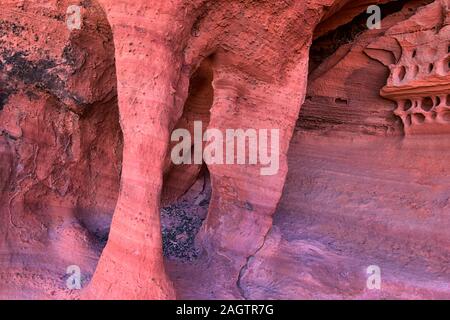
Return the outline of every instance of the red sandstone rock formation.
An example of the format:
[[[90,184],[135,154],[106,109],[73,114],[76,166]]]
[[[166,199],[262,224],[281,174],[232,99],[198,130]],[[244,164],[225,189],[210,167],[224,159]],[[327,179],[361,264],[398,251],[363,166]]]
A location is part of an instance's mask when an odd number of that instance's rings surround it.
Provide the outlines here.
[[[69,2],[22,2],[2,3],[1,24],[0,77],[2,100],[0,116],[2,197],[0,221],[1,239],[0,246],[2,266],[1,271],[2,286],[1,297],[59,297],[61,285],[54,285],[55,279],[64,277],[66,268],[73,264],[79,265],[87,275],[94,271],[101,243],[107,237],[112,214],[117,198],[122,156],[122,138],[118,118],[115,76],[112,35],[104,14],[98,5],[89,6],[85,12],[86,22],[83,30],[70,32],[65,25],[65,12]]]
[[[448,208],[445,143],[424,134],[448,132],[448,1],[402,1],[401,5],[386,5],[382,29],[366,31],[358,16],[371,4],[384,4],[390,1],[246,1],[140,1],[112,0],[81,1],[82,30],[69,30],[65,13],[71,1],[31,1],[5,2],[0,17],[0,268],[0,298],[166,299],[171,298],[396,298],[448,297],[445,285],[449,240],[445,230]],[[280,169],[276,175],[261,176],[261,165],[174,165],[170,158],[172,131],[182,127],[192,132],[194,120],[202,120],[205,129],[280,129]],[[173,225],[193,215],[204,221],[200,230],[184,226],[173,243],[195,237],[199,258],[192,262],[164,259],[162,229],[160,214],[162,207],[174,205],[163,212],[182,216],[164,220]],[[380,294],[366,291],[364,268],[379,263],[387,275],[384,290]],[[82,292],[65,290],[65,268],[77,264],[84,273]],[[207,216],[197,207],[209,200]],[[420,156],[416,148],[425,148]]]
[[[124,159],[122,177],[122,188],[112,226],[108,244],[104,251],[91,285],[91,290],[96,295],[109,297],[154,298],[174,297],[164,273],[159,226],[159,199],[161,195],[165,158],[168,147],[169,135],[181,115],[188,93],[188,85],[191,74],[205,57],[209,57],[214,78],[212,84],[214,91],[209,126],[213,128],[265,128],[279,126],[281,130],[281,169],[276,176],[266,178],[259,176],[259,168],[254,166],[210,166],[213,188],[212,199],[208,216],[199,236],[205,248],[213,258],[211,270],[217,270],[217,277],[228,277],[230,271],[237,279],[247,257],[258,249],[271,224],[271,217],[280,198],[287,169],[286,154],[306,85],[307,55],[314,28],[320,20],[325,8],[334,5],[313,3],[306,6],[300,1],[288,6],[271,2],[258,4],[200,1],[157,3],[150,8],[146,4],[102,1],[112,26],[115,38],[119,91],[119,99],[124,137]],[[126,269],[129,275],[121,279],[108,279],[110,273],[125,273]],[[237,295],[237,287],[223,288],[222,295]],[[303,25],[303,32],[298,32],[297,25]],[[155,285],[148,285],[149,277]],[[134,18],[137,12],[141,18]]]

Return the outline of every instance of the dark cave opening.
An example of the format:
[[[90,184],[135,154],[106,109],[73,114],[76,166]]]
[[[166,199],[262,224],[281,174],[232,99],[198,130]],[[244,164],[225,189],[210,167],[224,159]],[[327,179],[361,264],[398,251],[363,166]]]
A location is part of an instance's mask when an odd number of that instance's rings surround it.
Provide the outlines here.
[[[206,164],[186,164],[176,165],[170,161],[165,173],[163,189],[161,200],[161,223],[163,243],[163,252],[166,259],[184,262],[190,262],[198,258],[201,251],[196,242],[196,237],[207,215],[212,191],[209,172]],[[210,110],[213,104],[214,90],[212,85],[213,75],[211,59],[206,58],[191,77],[188,95],[182,115],[174,129],[187,129],[193,136],[194,128],[194,122],[201,121],[203,130],[202,135],[208,127],[210,120]],[[169,150],[175,145],[172,141]]]
[[[364,6],[361,13],[348,22],[314,39],[310,48],[309,61],[308,92],[301,110],[297,124],[297,130],[315,131],[324,130],[336,131],[351,126],[353,131],[359,131],[373,135],[387,133],[397,136],[403,136],[403,122],[392,112],[396,106],[392,102],[383,109],[376,110],[377,100],[371,105],[376,113],[384,114],[383,118],[389,125],[380,126],[374,116],[370,123],[362,129],[355,126],[356,121],[349,121],[355,114],[352,109],[360,100],[359,95],[353,95],[353,98],[345,97],[346,93],[333,91],[319,96],[311,92],[311,86],[316,80],[335,68],[340,63],[344,60],[346,56],[351,55],[353,50],[359,50],[353,45],[359,41],[359,37],[370,32],[366,23],[373,13],[367,14]],[[422,0],[417,3],[406,0],[399,0],[377,5],[381,8],[382,28],[384,18],[400,12],[408,17],[414,15],[417,8],[432,2],[431,0]],[[367,84],[368,74],[355,72],[350,79],[356,83]],[[377,84],[380,88],[385,85],[385,81],[389,75],[389,70],[385,67],[386,76],[380,76],[375,79],[383,79]],[[333,25],[333,15],[321,23],[326,27],[327,23]],[[334,14],[343,15],[344,8]],[[394,63],[395,58],[392,54],[390,60]],[[317,31],[321,30],[319,25]]]
[[[314,40],[310,50],[310,59],[309,74],[318,67],[329,57],[335,53],[338,49],[344,45],[352,43],[359,35],[368,30],[367,24],[368,18],[372,15],[364,11],[358,15],[351,21],[337,28]],[[406,4],[411,1],[407,0],[399,0],[377,5],[380,7],[382,16],[381,20],[392,14],[401,11]],[[431,0],[425,0],[424,3],[431,3]]]

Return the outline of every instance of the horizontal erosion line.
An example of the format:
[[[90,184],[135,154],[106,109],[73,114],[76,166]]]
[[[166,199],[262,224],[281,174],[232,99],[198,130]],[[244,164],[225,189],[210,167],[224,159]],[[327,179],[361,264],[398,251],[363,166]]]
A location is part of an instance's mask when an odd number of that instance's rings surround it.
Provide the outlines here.
[[[393,99],[407,99],[415,97],[426,97],[431,95],[434,96],[438,96],[445,95],[450,93],[450,79],[448,80],[441,81],[441,83],[429,82],[429,85],[416,85],[412,84],[401,86],[390,87],[386,86],[387,87],[382,88],[380,93],[383,97]]]

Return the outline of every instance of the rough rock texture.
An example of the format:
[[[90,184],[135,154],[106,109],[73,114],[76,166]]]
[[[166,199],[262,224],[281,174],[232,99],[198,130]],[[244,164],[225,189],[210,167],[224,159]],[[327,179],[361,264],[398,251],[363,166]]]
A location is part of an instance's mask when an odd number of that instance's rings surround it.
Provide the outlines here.
[[[122,137],[118,117],[115,76],[112,35],[104,14],[98,5],[86,7],[85,15],[87,21],[83,30],[70,33],[65,22],[65,12],[69,2],[59,1],[44,3],[23,1],[2,4],[0,27],[0,83],[3,96],[0,114],[1,150],[1,184],[2,196],[0,220],[1,284],[0,296],[33,298],[66,296],[64,279],[67,266],[75,264],[83,268],[86,280],[94,272],[98,254],[108,236],[110,221],[117,199],[122,153]]]
[[[409,19],[390,28],[384,36],[379,38],[367,48],[367,53],[390,67],[391,73],[386,86],[382,88],[381,95],[397,102],[398,107],[394,113],[402,119],[406,134],[429,133],[441,134],[447,132],[450,128],[450,98],[447,94],[450,90],[449,82],[450,78],[450,49],[448,41],[450,37],[449,1],[435,1],[434,3],[421,9],[418,13]],[[412,30],[405,34],[404,30]]]
[[[260,177],[258,166],[210,166],[213,191],[209,213],[199,237],[210,256],[210,268],[218,278],[229,277],[229,273],[238,277],[247,257],[258,249],[271,224],[271,217],[280,198],[287,170],[286,153],[306,87],[308,51],[314,28],[320,21],[325,9],[332,7],[335,1],[320,4],[296,2],[290,4],[269,2],[187,1],[159,2],[149,7],[146,3],[118,1],[100,1],[105,9],[113,29],[116,47],[116,61],[118,77],[119,106],[124,137],[124,156],[121,189],[108,243],[103,253],[90,287],[90,294],[95,297],[160,298],[175,297],[170,284],[165,275],[162,259],[159,216],[159,200],[161,195],[170,133],[182,114],[187,97],[190,76],[207,56],[214,75],[212,83],[214,90],[209,126],[217,129],[281,127],[281,170],[274,177]],[[228,288],[222,288],[220,295],[232,297],[239,293],[234,284]],[[111,279],[110,273],[127,274],[122,279]],[[298,31],[297,25],[302,25],[302,32]]]
[[[0,23],[0,298],[162,299],[181,298],[295,299],[306,298],[450,298],[448,217],[448,123],[449,2],[444,0],[378,1],[213,1],[203,0],[143,1],[105,0],[81,2],[82,30],[68,30],[65,20],[69,1],[26,1],[3,2]],[[174,165],[170,159],[172,130],[183,127],[193,133],[193,123],[200,119],[205,129],[280,129],[280,170],[274,176],[260,176],[261,165]],[[83,272],[83,291],[67,291],[65,285],[66,267],[78,264]],[[367,30],[365,11],[370,4],[381,4],[384,17],[381,30]],[[383,290],[373,291],[366,289],[366,267],[379,264],[383,273]]]
[[[450,258],[448,248],[450,239],[447,232],[449,207],[447,187],[449,174],[446,164],[449,160],[448,139],[425,135],[409,138],[407,129],[392,114],[396,105],[378,97],[378,89],[383,92],[401,90],[390,82],[385,86],[387,76],[386,69],[368,56],[379,57],[380,52],[374,52],[372,42],[387,45],[393,41],[381,42],[382,37],[396,32],[405,38],[420,37],[416,29],[404,28],[405,24],[415,21],[424,26],[437,21],[423,15],[441,14],[446,7],[439,1],[424,7],[425,1],[412,1],[401,11],[383,20],[383,29],[366,32],[359,36],[343,56],[339,52],[332,56],[311,75],[308,91],[308,99],[300,113],[299,128],[291,144],[288,180],[272,228],[261,250],[251,258],[241,282],[246,299],[270,298],[299,299],[397,299],[450,298],[450,274],[447,266]],[[367,267],[377,265],[381,268],[383,276],[382,290],[367,290]],[[428,88],[434,88],[434,78],[427,78],[421,83]],[[430,94],[418,86],[415,94]],[[441,135],[447,133],[435,128]]]

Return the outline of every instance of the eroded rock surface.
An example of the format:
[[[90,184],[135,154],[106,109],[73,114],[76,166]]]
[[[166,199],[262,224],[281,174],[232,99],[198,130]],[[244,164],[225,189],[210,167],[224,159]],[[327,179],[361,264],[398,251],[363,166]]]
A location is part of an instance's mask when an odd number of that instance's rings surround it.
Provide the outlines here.
[[[179,298],[295,299],[301,298],[448,298],[448,198],[448,120],[449,4],[447,0],[375,1],[225,1],[191,0],[159,1],[91,0],[78,3],[82,17],[81,30],[71,30],[66,23],[69,1],[23,1],[3,3],[0,18],[0,298],[158,299]],[[194,121],[202,121],[203,129],[280,129],[280,169],[273,175],[261,176],[261,165],[173,164],[170,157],[172,131],[182,128],[194,133]],[[366,289],[367,266],[380,265],[384,274],[383,290],[376,292]],[[371,4],[380,4],[384,14],[381,29],[367,30],[365,10]],[[83,272],[82,291],[66,289],[67,266],[78,265]]]
[[[435,2],[422,8],[413,16],[407,20],[397,24],[387,31],[384,36],[378,39],[368,47],[368,54],[372,54],[382,62],[389,66],[391,72],[386,85],[381,91],[381,95],[397,102],[398,107],[394,113],[402,119],[406,134],[429,133],[442,134],[449,130],[449,120],[450,100],[449,96],[450,50],[448,42],[450,29],[449,22],[449,2],[444,0]]]

